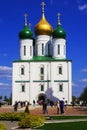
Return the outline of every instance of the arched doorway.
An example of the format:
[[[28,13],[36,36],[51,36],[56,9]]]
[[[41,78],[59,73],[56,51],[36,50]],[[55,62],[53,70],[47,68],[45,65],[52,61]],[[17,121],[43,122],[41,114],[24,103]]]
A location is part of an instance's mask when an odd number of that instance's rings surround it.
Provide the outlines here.
[[[44,103],[46,100],[46,95],[41,93],[41,94],[38,95],[38,101],[41,101],[41,99]]]

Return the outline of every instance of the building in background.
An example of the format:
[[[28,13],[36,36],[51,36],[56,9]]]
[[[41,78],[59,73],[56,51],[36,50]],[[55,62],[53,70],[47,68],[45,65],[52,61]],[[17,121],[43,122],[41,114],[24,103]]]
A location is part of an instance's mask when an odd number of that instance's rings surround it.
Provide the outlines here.
[[[72,61],[67,59],[66,56],[66,33],[62,27],[60,21],[60,13],[58,13],[58,23],[57,27],[53,30],[51,25],[48,22],[45,17],[44,10],[44,2],[42,2],[42,16],[40,20],[36,25],[34,28],[35,37],[33,37],[33,33],[31,31],[28,26],[27,18],[27,14],[26,13],[24,19],[25,19],[23,31],[22,29],[19,33],[20,45],[20,59],[13,62],[13,70],[12,89],[12,104],[14,104],[16,100],[17,101],[29,101],[32,105],[34,99],[37,103],[37,101],[41,100],[45,101],[47,99],[54,101],[63,100],[63,99],[67,101],[67,103],[71,103],[72,99]]]

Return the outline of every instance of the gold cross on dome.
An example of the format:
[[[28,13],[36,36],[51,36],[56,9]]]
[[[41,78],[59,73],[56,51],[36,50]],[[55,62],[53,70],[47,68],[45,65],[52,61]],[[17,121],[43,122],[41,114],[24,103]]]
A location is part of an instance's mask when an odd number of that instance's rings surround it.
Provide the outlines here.
[[[60,20],[61,13],[58,13],[58,25],[61,25]]]
[[[44,6],[47,5],[43,2],[41,3],[42,9],[42,13],[44,13]]]

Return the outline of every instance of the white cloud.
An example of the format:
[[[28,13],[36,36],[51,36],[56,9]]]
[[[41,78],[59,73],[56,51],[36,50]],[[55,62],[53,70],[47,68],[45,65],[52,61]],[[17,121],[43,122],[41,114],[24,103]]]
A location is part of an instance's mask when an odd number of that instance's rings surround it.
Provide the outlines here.
[[[72,86],[75,87],[80,86],[78,84],[72,83]]]
[[[9,85],[10,84],[0,83],[0,87],[8,87]]]
[[[79,4],[78,9],[82,11],[87,9],[87,4],[82,4],[84,5],[80,5]]]
[[[78,80],[81,82],[87,82],[87,79],[80,79],[82,80]]]
[[[12,68],[7,66],[0,66],[0,78],[5,78],[10,79],[12,76]]]
[[[87,72],[87,67],[86,69],[82,69],[81,71],[83,72]]]
[[[6,57],[8,55],[5,53],[0,53],[0,56],[2,56]]]
[[[76,1],[78,6],[78,10],[83,11],[85,11],[86,13],[87,9],[87,1],[85,0],[78,0]]]
[[[12,71],[12,68],[7,66],[0,66],[0,71]]]

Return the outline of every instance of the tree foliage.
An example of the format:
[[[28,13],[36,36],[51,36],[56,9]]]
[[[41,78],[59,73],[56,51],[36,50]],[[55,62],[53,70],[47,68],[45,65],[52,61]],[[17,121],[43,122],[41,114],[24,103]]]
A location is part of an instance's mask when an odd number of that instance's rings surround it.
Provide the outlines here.
[[[0,101],[2,98],[2,96],[0,96]]]
[[[74,96],[72,96],[72,102],[75,102],[76,101],[76,97]]]
[[[87,101],[87,86],[86,86],[80,96],[80,100]]]

